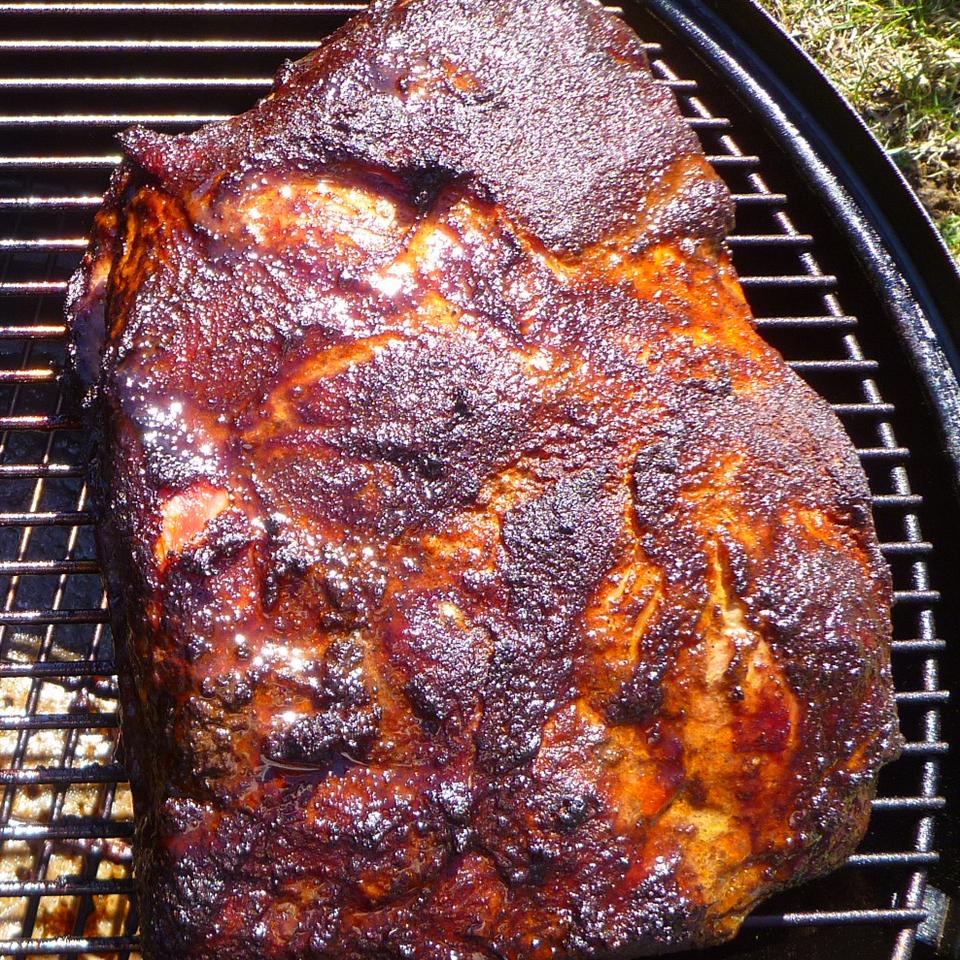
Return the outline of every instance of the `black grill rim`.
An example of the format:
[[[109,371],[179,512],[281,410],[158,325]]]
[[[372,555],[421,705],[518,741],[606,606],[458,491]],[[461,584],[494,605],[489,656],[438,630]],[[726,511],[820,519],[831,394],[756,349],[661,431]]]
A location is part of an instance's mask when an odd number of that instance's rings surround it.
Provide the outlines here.
[[[924,207],[865,123],[797,43],[782,30],[756,0],[634,0],[628,7],[642,7],[725,81],[725,89],[777,143],[798,174],[814,192],[872,283],[873,290],[924,394],[938,432],[955,496],[960,493],[960,329],[955,306],[960,300],[960,269]],[[904,907],[922,909],[930,870],[921,865],[908,882]],[[906,960],[913,955],[919,927],[903,926],[894,947],[893,960]],[[924,770],[924,792],[936,793],[943,788],[940,764],[932,758]],[[928,744],[941,736],[943,714],[935,706],[924,717]],[[934,845],[934,821],[932,817],[917,830],[917,850]],[[926,666],[936,685],[940,684],[940,666],[934,658]]]
[[[960,394],[953,371],[960,368],[948,325],[947,297],[960,303],[960,280],[931,224],[879,147],[859,121],[856,126],[897,186],[882,204],[866,184],[884,179],[853,168],[843,153],[854,149],[856,138],[849,130],[847,147],[835,145],[823,129],[823,119],[806,102],[810,97],[831,99],[849,123],[853,113],[810,63],[751,0],[625,0],[626,14],[642,8],[729,82],[725,91],[747,103],[754,118],[777,135],[777,142],[833,212],[851,247],[876,281],[878,295],[934,411],[956,479],[960,479]],[[745,929],[869,924],[899,931],[893,958],[903,960],[911,955],[917,925],[928,916],[922,897],[929,867],[937,861],[932,832],[933,815],[946,804],[939,790],[938,759],[948,748],[939,735],[940,707],[947,695],[936,682],[936,656],[945,646],[929,626],[915,639],[896,640],[893,649],[930,655],[923,687],[899,692],[898,703],[921,704],[927,721],[923,738],[909,744],[905,754],[923,767],[923,785],[916,796],[883,796],[874,801],[874,810],[914,811],[920,828],[913,851],[855,854],[849,864],[858,867],[908,867],[901,900],[886,908],[770,913],[762,909],[745,923]],[[201,1],[176,3],[0,3],[0,14],[156,13],[177,14],[349,13],[361,8],[361,3],[246,3]],[[131,836],[132,824],[114,819],[65,820],[42,825],[8,825],[4,817],[0,840],[95,842]],[[0,677],[58,678],[63,685],[93,681],[110,684],[114,663],[93,651],[89,661],[0,662]],[[108,762],[79,768],[0,769],[0,792],[37,784],[116,783],[123,768]],[[138,945],[135,936],[97,937],[70,936],[51,940],[28,938],[0,942],[0,956],[116,951],[124,955]],[[72,877],[67,881],[0,882],[0,897],[70,895],[129,894],[129,880],[102,881]],[[897,603],[925,610],[940,597],[926,587],[925,560],[931,546],[910,531],[903,541],[885,543],[885,555],[915,557],[921,581],[897,593]],[[0,611],[0,635],[7,625],[105,624],[104,608]],[[115,728],[115,713],[0,718],[0,730]],[[53,125],[71,128],[116,124],[116,116],[42,114],[23,118],[0,116],[0,129]],[[0,512],[0,526],[68,527],[91,522],[83,509],[73,512]],[[773,286],[831,290],[834,278],[822,275],[814,260],[810,272],[767,277],[742,277],[746,291]],[[87,560],[0,561],[0,575],[88,573]],[[0,197],[0,210],[43,206],[56,209],[96,208],[99,196]],[[0,463],[0,478],[80,477],[84,470],[74,464],[42,462],[26,465]],[[0,282],[0,300],[62,296],[64,281],[48,279]],[[0,416],[0,431],[76,429],[75,419],[59,413],[50,416]],[[870,359],[794,361],[797,372],[871,375],[877,364]],[[855,319],[836,312],[829,316],[760,318],[759,327],[853,327]],[[82,236],[0,241],[0,251],[80,249]],[[866,397],[865,402],[834,404],[842,417],[884,422],[895,406]],[[912,511],[923,499],[908,489],[873,496],[874,509]],[[0,340],[62,336],[62,326],[0,326]],[[739,234],[730,246],[811,246],[812,238],[795,232],[772,241]],[[37,368],[0,371],[0,384],[53,381],[52,371]],[[885,444],[859,450],[862,458],[897,464],[908,458],[907,448]],[[42,158],[46,167],[108,168],[114,155],[97,155],[60,163],[53,157]],[[740,204],[775,208],[787,204],[787,195],[765,192],[738,195]],[[0,41],[0,49],[57,49],[56,41]],[[708,115],[693,118],[696,130],[724,132],[730,122]],[[720,154],[710,158],[718,168],[750,165],[758,158]],[[695,82],[664,76],[665,82],[682,95]],[[896,201],[907,211],[898,221],[887,208]],[[280,55],[292,45],[279,40],[269,47]],[[106,855],[121,860],[129,855],[118,847]],[[0,171],[17,163],[0,156]],[[647,50],[656,58],[660,45],[650,42]],[[797,119],[801,137],[786,125]]]

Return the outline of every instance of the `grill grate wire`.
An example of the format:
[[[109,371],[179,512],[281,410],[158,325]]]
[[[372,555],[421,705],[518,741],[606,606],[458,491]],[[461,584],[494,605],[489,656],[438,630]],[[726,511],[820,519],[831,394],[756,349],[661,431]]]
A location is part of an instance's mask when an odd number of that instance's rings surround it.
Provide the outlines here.
[[[127,957],[138,948],[130,869],[131,807],[119,752],[115,672],[104,591],[93,547],[79,421],[60,390],[65,331],[59,307],[109,171],[119,159],[111,136],[135,121],[177,131],[230,115],[268,88],[270,63],[310,51],[328,28],[362,7],[360,3],[40,3],[0,3],[3,26],[0,87],[4,92],[0,130],[0,588],[5,590],[0,626],[0,956],[50,955]],[[893,932],[893,960],[910,957],[922,908],[926,869],[937,861],[932,818],[946,803],[937,791],[939,757],[948,749],[940,736],[940,706],[949,695],[939,687],[936,657],[945,647],[936,632],[927,559],[934,546],[921,535],[918,512],[924,500],[909,485],[909,449],[898,442],[892,423],[896,410],[880,393],[881,365],[864,354],[857,332],[860,321],[841,304],[838,278],[820,270],[815,239],[795,228],[788,195],[768,188],[762,156],[741,152],[730,120],[710,112],[695,81],[674,73],[663,45],[646,44],[657,78],[676,92],[687,120],[702,138],[711,161],[735,195],[739,227],[729,242],[760,330],[831,404],[854,439],[869,476],[882,547],[896,574],[894,669],[907,748],[897,765],[914,789],[878,795],[869,842],[876,832],[881,841],[851,857],[846,871],[883,871],[895,877],[893,897],[865,908],[757,910],[746,929],[887,924]],[[251,15],[262,28],[264,15],[282,36],[250,39]],[[172,36],[131,37],[141,16]],[[906,828],[887,830],[880,820],[906,817]],[[198,52],[211,67],[209,75],[194,75]],[[64,100],[83,110],[60,112],[50,106]],[[117,97],[132,97],[131,106],[113,109]],[[40,796],[35,815],[22,814]]]

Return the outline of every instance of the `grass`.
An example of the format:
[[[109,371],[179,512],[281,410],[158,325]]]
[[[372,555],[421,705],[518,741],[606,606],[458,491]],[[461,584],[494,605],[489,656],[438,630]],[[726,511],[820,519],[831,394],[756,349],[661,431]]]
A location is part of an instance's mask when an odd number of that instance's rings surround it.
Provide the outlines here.
[[[938,224],[950,249],[960,260],[960,0],[761,0],[764,6],[790,31],[861,113],[912,184]]]

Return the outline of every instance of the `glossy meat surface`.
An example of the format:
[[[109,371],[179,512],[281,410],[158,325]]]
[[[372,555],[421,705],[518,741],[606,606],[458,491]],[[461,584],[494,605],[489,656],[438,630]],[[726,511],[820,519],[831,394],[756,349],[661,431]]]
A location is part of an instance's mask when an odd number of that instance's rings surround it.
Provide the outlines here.
[[[134,129],[68,300],[75,364],[99,443],[96,483],[122,676],[126,749],[138,812],[138,864],[146,956],[159,960],[477,960],[654,953],[729,939],[758,899],[839,865],[863,834],[879,767],[900,748],[889,673],[889,576],[878,550],[860,463],[832,413],[758,337],[723,243],[732,204],[628,28],[586,0],[396,0],[376,3],[305,60],[282,69],[272,95],[244,116],[177,138]]]

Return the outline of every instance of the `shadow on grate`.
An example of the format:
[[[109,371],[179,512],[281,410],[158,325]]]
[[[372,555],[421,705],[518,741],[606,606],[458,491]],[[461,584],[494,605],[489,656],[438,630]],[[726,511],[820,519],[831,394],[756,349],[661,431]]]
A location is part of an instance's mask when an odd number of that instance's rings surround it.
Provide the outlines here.
[[[265,90],[281,58],[302,55],[360,3],[1,3],[0,233],[0,695],[0,955],[128,956],[136,947],[130,848],[132,808],[118,753],[116,685],[104,594],[95,554],[84,474],[84,448],[76,416],[61,391],[59,378],[65,360],[61,300],[116,154],[113,133],[136,121],[176,131],[241,110]],[[871,483],[876,522],[896,583],[894,664],[902,726],[909,743],[903,758],[884,772],[869,835],[842,872],[763,905],[734,944],[710,953],[714,956],[817,956],[816,939],[795,937],[797,928],[833,929],[831,942],[853,944],[854,956],[909,956],[922,910],[924,873],[936,859],[931,822],[944,801],[937,795],[940,703],[936,657],[944,646],[936,631],[927,560],[933,548],[919,530],[921,500],[909,483],[910,450],[899,442],[893,424],[897,409],[880,393],[886,370],[860,346],[872,316],[858,317],[840,279],[820,267],[819,224],[799,228],[793,195],[771,186],[778,158],[750,135],[749,118],[727,119],[724,91],[697,82],[697,68],[666,35],[648,47],[657,77],[677,93],[685,115],[736,198],[738,227],[729,243],[759,327],[799,373],[832,404],[856,444]],[[658,37],[657,26],[638,13],[635,23],[642,35]],[[855,930],[856,940],[839,940],[838,929]]]

